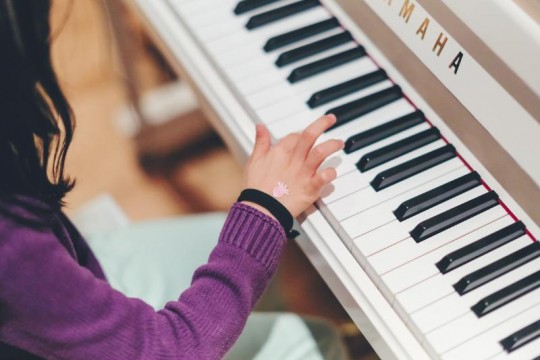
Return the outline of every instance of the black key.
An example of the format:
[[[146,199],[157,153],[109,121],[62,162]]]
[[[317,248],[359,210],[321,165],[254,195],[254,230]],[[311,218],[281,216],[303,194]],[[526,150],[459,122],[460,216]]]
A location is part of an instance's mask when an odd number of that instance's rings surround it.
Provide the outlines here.
[[[293,43],[310,37],[321,33],[328,30],[338,27],[340,24],[336,18],[332,18],[295,30],[271,38],[265,43],[264,50],[267,52],[280,48]]]
[[[461,194],[481,184],[480,176],[475,172],[473,172],[449,182],[415,197],[402,203],[394,212],[395,216],[400,222],[429,209],[437,205]]]
[[[540,319],[500,341],[500,345],[501,344],[505,351],[509,353],[534,340],[540,337]]]
[[[503,275],[539,257],[540,257],[540,242],[535,242],[478,270],[464,277],[455,284],[454,285],[455,290],[461,295],[463,295],[485,284],[490,281]]]
[[[282,67],[330,49],[346,43],[352,40],[351,34],[347,31],[334,35],[294,49],[292,49],[281,54],[278,58],[275,63],[278,67]]]
[[[239,15],[258,8],[278,1],[280,0],[243,0],[238,3],[234,10],[235,15]]]
[[[312,95],[307,103],[310,108],[315,108],[337,99],[353,93],[385,80],[388,78],[383,68],[375,71],[329,88],[322,90]]]
[[[345,143],[344,151],[348,154],[391,136],[417,125],[425,121],[424,114],[418,110],[417,111],[401,117],[379,126],[355,135],[349,138]]]
[[[337,119],[336,123],[326,131],[331,130],[348,122],[384,106],[399,99],[403,96],[402,90],[397,84],[391,87],[348,103],[329,110],[325,114],[334,114]]]
[[[449,272],[475,259],[512,241],[526,234],[526,229],[524,224],[520,220],[479,240],[449,254],[443,257],[436,265],[440,272],[444,274]]]
[[[415,227],[410,233],[410,234],[417,243],[421,242],[441,232],[473,217],[497,205],[498,205],[498,195],[493,191],[487,192],[489,193],[484,194],[455,207],[422,222]]]
[[[414,150],[440,139],[440,131],[436,128],[431,128],[394,143],[371,152],[363,156],[356,165],[360,172],[364,172],[408,153]]]
[[[252,16],[248,21],[246,25],[246,28],[251,30],[259,27],[279,20],[299,13],[320,5],[319,0],[303,0],[287,5]]]
[[[455,149],[452,145],[447,145],[431,152],[396,166],[380,173],[370,183],[375,191],[379,191],[393,185],[417,174],[433,167],[453,158],[457,155]]]
[[[293,70],[287,79],[291,83],[295,83],[302,80],[321,73],[360,58],[366,55],[365,49],[361,46],[356,47],[356,48],[342,52],[314,62],[312,63],[301,66]]]
[[[481,300],[470,308],[479,318],[503,306],[514,300],[531,292],[540,287],[540,270],[490,295]]]

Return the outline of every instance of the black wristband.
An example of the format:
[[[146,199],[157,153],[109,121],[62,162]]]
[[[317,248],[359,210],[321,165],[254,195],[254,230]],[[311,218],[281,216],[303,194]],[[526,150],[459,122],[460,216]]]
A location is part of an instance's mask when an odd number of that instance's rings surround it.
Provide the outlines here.
[[[254,189],[244,189],[237,200],[238,202],[245,201],[252,202],[261,206],[268,210],[277,220],[282,226],[288,237],[295,237],[299,234],[295,230],[291,230],[293,225],[293,218],[290,212],[278,200],[264,192]]]

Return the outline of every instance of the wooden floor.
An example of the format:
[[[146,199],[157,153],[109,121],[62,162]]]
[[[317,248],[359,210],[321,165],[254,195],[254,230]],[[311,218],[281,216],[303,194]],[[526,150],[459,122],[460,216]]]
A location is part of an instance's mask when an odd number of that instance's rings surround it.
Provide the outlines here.
[[[99,0],[74,1],[70,0],[56,0],[53,13],[54,43],[54,61],[63,87],[73,107],[77,121],[75,137],[69,153],[67,168],[68,173],[77,179],[77,186],[67,199],[68,206],[66,210],[69,214],[74,214],[80,206],[99,195],[106,193],[112,195],[129,217],[134,221],[174,216],[196,212],[226,210],[235,199],[241,188],[242,169],[219,141],[197,149],[188,156],[172,157],[173,161],[149,175],[140,166],[137,147],[132,139],[121,134],[115,122],[119,110],[126,102],[122,76],[114,50],[114,43],[109,29],[105,21]],[[258,310],[290,310],[301,314],[323,316],[340,326],[354,359],[378,359],[309,262],[293,242],[287,248],[277,274],[269,289],[258,306]],[[142,46],[133,57],[142,89],[150,90],[164,83],[168,79],[162,67],[146,46]],[[206,121],[200,112],[189,114],[198,121]],[[134,23],[134,33],[138,36],[137,27]]]

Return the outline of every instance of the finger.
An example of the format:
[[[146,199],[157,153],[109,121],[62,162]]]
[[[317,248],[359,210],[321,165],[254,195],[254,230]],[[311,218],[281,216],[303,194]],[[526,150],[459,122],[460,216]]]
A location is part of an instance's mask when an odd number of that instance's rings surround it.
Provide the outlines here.
[[[336,123],[336,118],[333,114],[329,114],[321,117],[309,125],[303,132],[301,136],[295,149],[294,154],[295,158],[300,161],[304,161],[313,147],[318,138],[328,129]]]
[[[317,194],[321,194],[320,193],[324,187],[331,183],[332,181],[336,179],[337,175],[335,168],[325,168],[317,173],[312,179],[311,182],[313,188]]]
[[[300,136],[300,134],[296,133],[292,133],[281,139],[277,145],[277,146],[281,147],[284,151],[288,153],[292,152],[295,148],[299,140]]]
[[[259,123],[256,127],[256,136],[254,148],[251,157],[253,159],[257,159],[263,156],[267,153],[269,149],[271,144],[270,137],[269,133],[265,126]]]
[[[323,142],[312,149],[304,163],[305,168],[311,173],[315,173],[322,163],[332,154],[344,148],[344,142],[341,140],[334,139]]]

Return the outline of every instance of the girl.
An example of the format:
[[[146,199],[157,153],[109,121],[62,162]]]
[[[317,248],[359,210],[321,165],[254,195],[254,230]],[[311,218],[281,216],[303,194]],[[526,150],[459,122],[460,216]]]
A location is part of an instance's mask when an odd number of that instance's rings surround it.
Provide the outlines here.
[[[289,216],[297,216],[319,197],[322,189],[336,177],[335,169],[318,170],[321,163],[329,156],[343,147],[342,141],[330,140],[314,146],[319,136],[336,122],[334,116],[321,117],[301,134],[291,134],[272,147],[267,129],[258,125],[255,146],[246,167],[244,200],[233,205],[207,264],[196,269],[191,285],[179,298],[157,311],[141,300],[127,297],[107,284],[102,268],[85,241],[61,211],[65,194],[75,185],[64,173],[64,162],[73,132],[73,115],[60,88],[51,64],[49,15],[51,0],[0,0],[0,165],[2,176],[0,183],[0,359],[215,359],[223,357],[239,336],[249,314],[275,271],[290,225]]]

